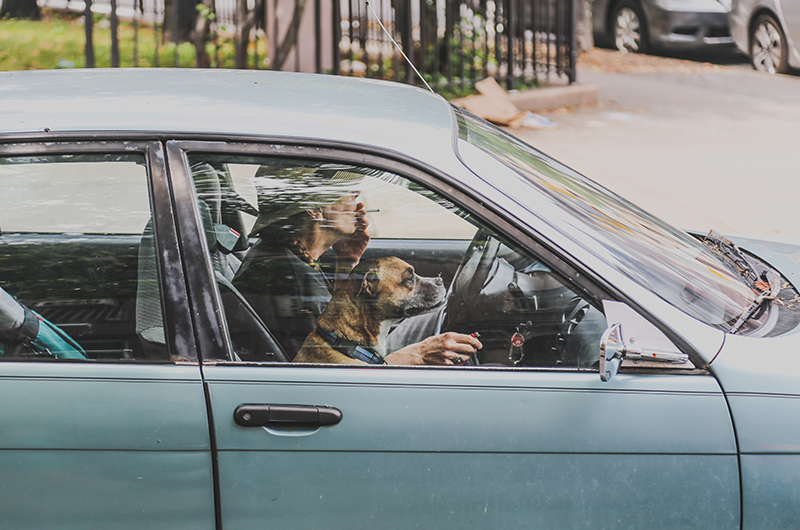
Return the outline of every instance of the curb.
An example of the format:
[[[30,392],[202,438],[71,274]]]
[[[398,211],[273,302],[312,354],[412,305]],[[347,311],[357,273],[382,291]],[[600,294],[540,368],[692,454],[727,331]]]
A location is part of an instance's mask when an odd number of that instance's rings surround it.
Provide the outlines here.
[[[509,95],[512,101],[520,111],[529,111],[534,112],[597,103],[599,94],[598,86],[591,84],[574,84],[565,86],[551,86],[511,93]]]

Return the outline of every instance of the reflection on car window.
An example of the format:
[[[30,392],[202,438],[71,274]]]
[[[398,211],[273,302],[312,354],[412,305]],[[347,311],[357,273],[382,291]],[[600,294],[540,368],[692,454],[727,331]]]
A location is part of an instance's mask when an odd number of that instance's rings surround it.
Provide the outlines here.
[[[236,361],[267,362],[426,365],[458,366],[476,364],[513,367],[546,366],[593,368],[597,360],[597,343],[606,323],[600,310],[535,256],[512,244],[444,196],[396,174],[369,167],[307,160],[230,157],[194,154],[189,156],[199,207]]]
[[[0,360],[41,358],[107,360],[143,359],[168,360],[157,277],[145,160],[142,154],[120,155],[72,155],[0,158],[0,235]]]
[[[525,184],[543,191],[560,207],[566,210],[578,230],[591,236],[583,239],[594,255],[654,292],[666,301],[705,323],[726,331],[755,297],[753,291],[698,240],[669,226],[566,167],[555,162],[510,135],[457,109],[460,139],[492,156],[513,171],[514,185]],[[467,166],[476,166],[469,159],[469,149],[460,149],[460,156]]]

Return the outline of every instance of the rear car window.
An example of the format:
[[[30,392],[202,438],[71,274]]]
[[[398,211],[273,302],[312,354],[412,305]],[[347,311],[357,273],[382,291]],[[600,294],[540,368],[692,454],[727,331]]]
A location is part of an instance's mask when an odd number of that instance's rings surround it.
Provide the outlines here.
[[[0,233],[0,359],[126,360],[167,359],[155,254],[155,247],[148,186],[148,172],[144,154],[78,154],[70,155],[0,157]]]

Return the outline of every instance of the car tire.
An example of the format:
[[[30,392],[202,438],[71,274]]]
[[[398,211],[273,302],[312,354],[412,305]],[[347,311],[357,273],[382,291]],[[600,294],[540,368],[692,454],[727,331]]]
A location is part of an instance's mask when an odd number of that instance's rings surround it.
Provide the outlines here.
[[[614,5],[612,12],[612,16],[610,20],[611,34],[615,48],[619,51],[625,53],[631,52],[636,53],[643,53],[647,51],[649,47],[647,25],[641,9],[636,2],[629,0],[624,0]]]
[[[785,35],[780,25],[772,15],[762,14],[756,18],[751,27],[749,38],[751,63],[756,70],[771,74],[788,72],[788,48]]]

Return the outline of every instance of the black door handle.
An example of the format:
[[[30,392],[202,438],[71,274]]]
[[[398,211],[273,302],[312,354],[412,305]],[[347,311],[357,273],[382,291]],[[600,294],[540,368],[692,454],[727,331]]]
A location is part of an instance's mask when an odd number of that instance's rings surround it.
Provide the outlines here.
[[[342,412],[334,407],[299,405],[255,404],[241,404],[234,410],[234,419],[237,424],[244,427],[283,426],[329,426],[337,424],[342,420]]]

